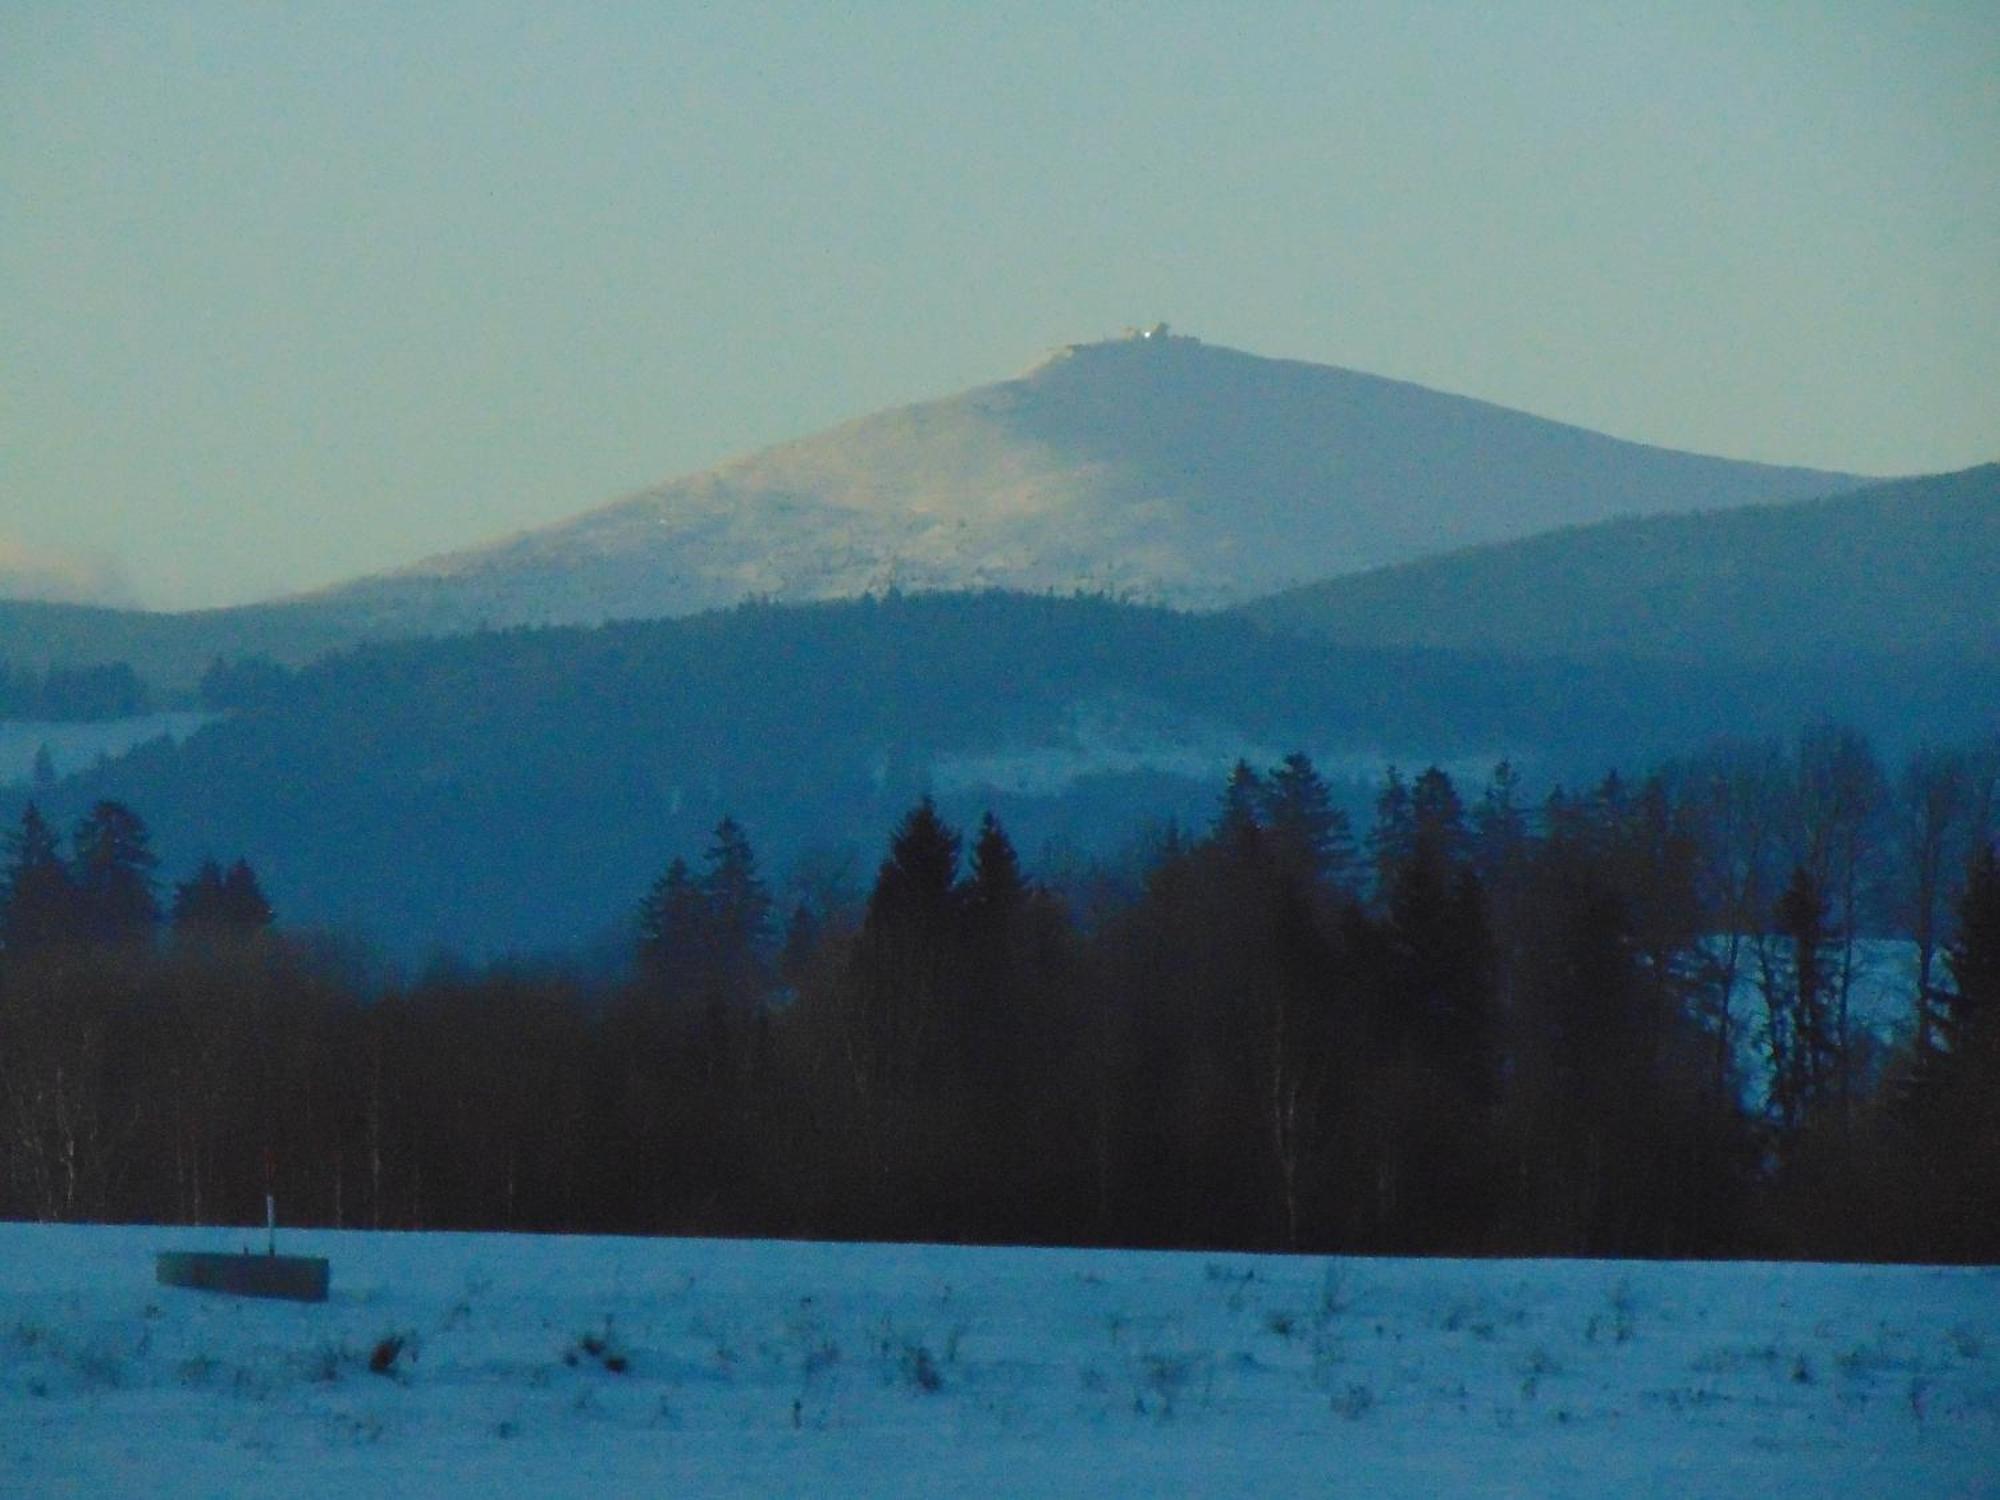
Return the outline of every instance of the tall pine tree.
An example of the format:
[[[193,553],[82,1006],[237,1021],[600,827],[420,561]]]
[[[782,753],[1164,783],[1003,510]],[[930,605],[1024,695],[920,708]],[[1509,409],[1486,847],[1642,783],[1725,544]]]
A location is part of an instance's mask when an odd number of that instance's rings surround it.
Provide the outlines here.
[[[160,917],[152,872],[157,864],[147,828],[138,815],[121,803],[109,800],[97,802],[77,827],[73,837],[73,878],[79,894],[84,931],[90,940],[116,946],[149,941]]]
[[[73,881],[61,857],[56,834],[31,802],[24,812],[19,827],[7,837],[7,863],[0,891],[0,951],[13,958],[77,939],[82,931],[80,900]]]

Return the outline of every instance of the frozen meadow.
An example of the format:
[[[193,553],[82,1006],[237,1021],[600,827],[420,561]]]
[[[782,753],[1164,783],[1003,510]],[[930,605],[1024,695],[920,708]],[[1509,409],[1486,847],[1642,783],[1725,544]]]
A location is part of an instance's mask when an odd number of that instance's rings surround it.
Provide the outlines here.
[[[259,1302],[157,1287],[152,1256],[162,1248],[234,1250],[261,1237],[248,1231],[0,1225],[0,1494],[43,1495],[1288,1495],[2000,1495],[2000,1269],[1552,1261],[1434,1261],[489,1235],[294,1232],[280,1248],[332,1259],[333,1297],[324,1305]]]

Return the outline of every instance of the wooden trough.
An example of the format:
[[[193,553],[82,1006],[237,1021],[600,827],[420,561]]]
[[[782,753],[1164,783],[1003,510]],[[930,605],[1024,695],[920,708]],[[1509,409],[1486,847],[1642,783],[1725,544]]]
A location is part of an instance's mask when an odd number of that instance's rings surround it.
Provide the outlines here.
[[[311,1302],[327,1301],[331,1268],[325,1258],[269,1254],[168,1251],[158,1253],[156,1276],[161,1285],[244,1296]]]

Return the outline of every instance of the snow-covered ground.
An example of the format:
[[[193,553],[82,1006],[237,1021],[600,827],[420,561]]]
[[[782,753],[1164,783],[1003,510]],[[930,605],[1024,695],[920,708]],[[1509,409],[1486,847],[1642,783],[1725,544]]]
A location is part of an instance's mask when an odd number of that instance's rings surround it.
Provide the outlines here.
[[[0,1225],[0,1495],[630,1495],[2000,1495],[2000,1270],[1796,1265],[1413,1261],[608,1239],[296,1232],[283,1248],[332,1258],[333,1300],[321,1306],[253,1302],[157,1287],[151,1257],[161,1247],[236,1249],[247,1231]]]

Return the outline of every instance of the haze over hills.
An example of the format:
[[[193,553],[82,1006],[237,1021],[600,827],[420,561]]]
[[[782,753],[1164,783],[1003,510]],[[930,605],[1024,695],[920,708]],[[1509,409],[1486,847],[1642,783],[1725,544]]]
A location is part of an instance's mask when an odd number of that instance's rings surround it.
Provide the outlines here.
[[[1890,482],[1836,497],[1687,515],[1623,519],[1455,552],[1311,585],[1249,604],[1243,613],[1266,626],[1309,631],[1355,646],[1476,650],[1514,655],[1793,662],[1880,657],[2000,656],[2000,463],[1954,473]]]
[[[881,592],[981,588],[1098,593],[1187,607],[1210,607],[1429,552],[1620,515],[1719,507],[1832,493],[1864,482],[1850,475],[1738,462],[1629,443],[1471,399],[1347,370],[1247,354],[1159,331],[1067,348],[1022,377],[864,418],[527,533],[323,591],[310,598],[366,620],[369,631],[426,632],[515,623],[573,623],[683,615],[752,598],[791,603]]]

